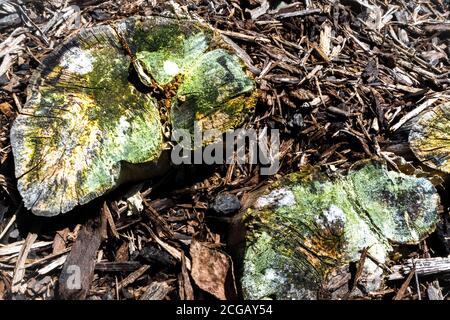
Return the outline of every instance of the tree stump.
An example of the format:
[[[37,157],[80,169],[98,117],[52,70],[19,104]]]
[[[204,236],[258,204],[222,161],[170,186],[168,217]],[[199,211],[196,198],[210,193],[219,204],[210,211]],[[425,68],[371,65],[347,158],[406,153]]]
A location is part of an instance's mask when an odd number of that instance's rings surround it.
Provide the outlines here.
[[[420,115],[420,117],[412,127],[409,136],[409,145],[417,158],[428,167],[450,174],[450,103],[446,103],[435,105],[434,107]]]
[[[367,255],[382,263],[387,259],[389,252],[393,250],[392,244],[406,244],[417,243],[433,231],[438,220],[439,196],[431,182],[423,178],[418,178],[387,170],[382,164],[373,163],[351,171],[346,175],[340,174],[331,179],[311,169],[291,174],[262,190],[255,191],[248,196],[247,206],[239,222],[235,224],[235,230],[241,233],[241,243],[235,240],[233,246],[241,246],[241,283],[244,299],[260,299],[266,297],[281,299],[317,299],[324,288],[334,287],[330,282],[336,281],[336,274],[348,273],[345,268],[351,262],[358,262],[361,258],[361,252],[367,249]],[[370,291],[380,289],[382,270],[372,259],[363,259],[361,267],[361,282],[364,288]]]
[[[195,126],[202,130],[215,129],[216,134],[201,142],[205,144],[216,140],[222,133],[239,125],[256,103],[253,79],[240,61],[211,29],[195,21],[157,17],[134,17],[110,25],[86,29],[67,41],[45,59],[30,81],[27,100],[22,113],[16,119],[11,131],[11,143],[15,160],[15,172],[18,179],[18,189],[27,208],[37,215],[52,216],[67,212],[104,194],[126,181],[154,177],[163,174],[168,167],[169,159],[163,150],[170,148],[168,142],[172,129],[182,129],[193,133]]]

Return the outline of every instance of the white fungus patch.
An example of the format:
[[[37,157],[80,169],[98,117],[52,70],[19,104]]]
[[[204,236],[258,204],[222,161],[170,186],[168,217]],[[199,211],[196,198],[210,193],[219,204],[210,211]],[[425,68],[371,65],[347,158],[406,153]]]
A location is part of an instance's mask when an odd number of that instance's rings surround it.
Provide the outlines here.
[[[265,280],[270,281],[271,281],[275,280],[278,276],[276,271],[272,269],[268,268],[270,269],[266,269],[264,276]]]
[[[293,192],[289,190],[284,188],[280,188],[272,191],[268,195],[260,197],[256,202],[255,207],[259,209],[269,206],[278,207],[295,205],[296,201]]]
[[[339,222],[345,222],[345,215],[342,209],[333,204],[326,210],[323,210],[323,214],[325,218],[328,223],[333,224]]]
[[[67,69],[68,71],[82,75],[85,75],[93,70],[93,63],[95,59],[90,53],[79,48],[73,48],[68,51],[62,56],[60,64],[62,67]]]
[[[179,69],[178,65],[174,62],[169,60],[166,60],[164,63],[163,67],[166,74],[171,75],[169,76],[174,76],[178,74],[179,73]]]

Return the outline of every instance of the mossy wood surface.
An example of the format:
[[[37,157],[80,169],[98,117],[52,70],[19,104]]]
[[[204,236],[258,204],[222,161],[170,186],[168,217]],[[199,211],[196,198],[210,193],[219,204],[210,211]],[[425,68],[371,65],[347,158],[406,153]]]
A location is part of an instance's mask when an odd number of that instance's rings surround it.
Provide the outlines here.
[[[282,299],[315,299],[327,274],[334,268],[338,268],[351,261],[358,261],[362,249],[369,248],[369,252],[381,262],[385,260],[394,243],[416,243],[432,232],[438,219],[439,197],[433,185],[426,179],[409,176],[388,170],[380,165],[368,165],[333,181],[321,175],[311,172],[294,173],[272,186],[260,196],[246,213],[244,219],[246,230],[246,248],[244,256],[241,284],[245,298],[256,299],[267,297]],[[367,258],[365,269],[368,274],[374,276],[382,270]]]
[[[412,150],[419,160],[420,160],[426,165],[434,169],[450,174],[450,103],[445,103],[436,106],[423,114],[415,124],[412,129],[409,136],[409,142]]]
[[[194,120],[200,120],[207,127],[212,125],[221,133],[239,124],[254,105],[254,82],[246,73],[240,61],[227,50],[218,48],[221,43],[213,32],[193,21],[153,17],[144,18],[134,17],[111,25],[87,29],[70,39],[48,56],[32,78],[28,90],[28,99],[21,115],[17,117],[11,131],[11,142],[14,154],[18,187],[27,208],[37,215],[51,216],[69,211],[77,205],[86,203],[112,189],[130,177],[121,169],[129,164],[149,164],[157,161],[166,145],[163,130],[171,119],[174,128],[183,128],[193,132]],[[153,176],[160,172],[147,172],[142,176]],[[161,119],[161,114],[169,114],[169,120]],[[133,69],[137,76],[133,80]]]

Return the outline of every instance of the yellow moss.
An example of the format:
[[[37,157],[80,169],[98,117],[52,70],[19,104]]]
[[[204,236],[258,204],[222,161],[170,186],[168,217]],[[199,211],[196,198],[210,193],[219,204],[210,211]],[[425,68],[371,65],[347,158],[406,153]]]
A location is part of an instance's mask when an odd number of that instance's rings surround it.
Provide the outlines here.
[[[431,168],[450,174],[450,103],[445,103],[434,107],[433,109],[420,116],[419,120],[417,122],[413,127],[410,133],[409,140],[412,151],[414,152],[418,159]]]

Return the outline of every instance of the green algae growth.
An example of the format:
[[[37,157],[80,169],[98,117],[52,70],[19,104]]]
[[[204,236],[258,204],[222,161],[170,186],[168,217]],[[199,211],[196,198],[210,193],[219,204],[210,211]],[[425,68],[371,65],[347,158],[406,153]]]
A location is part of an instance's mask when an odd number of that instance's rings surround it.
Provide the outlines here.
[[[361,250],[368,248],[370,254],[381,262],[385,261],[394,243],[417,243],[433,231],[438,220],[439,197],[433,185],[426,179],[414,177],[391,171],[378,164],[372,164],[351,172],[333,181],[315,172],[292,174],[275,184],[259,196],[244,218],[246,229],[246,248],[244,256],[241,283],[245,299],[256,299],[270,297],[281,299],[316,299],[326,276],[329,272],[350,262],[359,260]],[[364,267],[367,277],[368,287],[374,289],[379,285],[378,280],[381,270],[368,258]]]
[[[84,204],[115,188],[119,184],[137,176],[141,178],[157,176],[164,173],[162,167],[147,165],[157,164],[163,151],[169,146],[163,133],[168,124],[161,117],[162,112],[169,113],[170,119],[180,119],[182,114],[193,114],[195,119],[209,124],[222,113],[230,114],[226,120],[213,122],[216,130],[223,132],[240,124],[255,102],[244,97],[254,95],[254,83],[244,70],[243,64],[226,49],[217,49],[222,43],[211,30],[193,21],[154,17],[133,17],[110,25],[86,29],[67,41],[46,59],[33,76],[27,89],[28,99],[23,113],[17,117],[11,131],[11,142],[15,161],[18,189],[23,198],[25,206],[37,215],[51,216],[67,212],[79,205]],[[139,169],[131,165],[144,165],[146,172],[125,172],[124,168]],[[194,122],[183,122],[183,128],[193,132]],[[207,73],[204,65],[216,68],[214,74]],[[211,57],[226,62],[221,65],[209,61]],[[173,120],[173,127],[179,127],[179,122]],[[138,79],[133,78],[133,68],[137,73]]]

